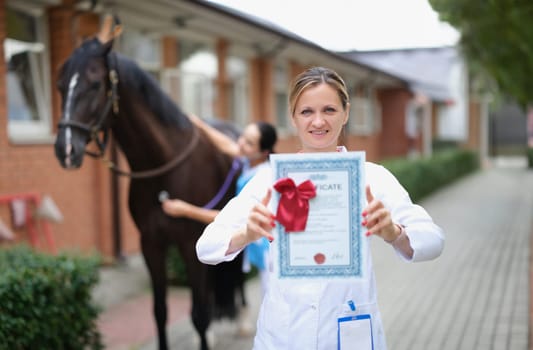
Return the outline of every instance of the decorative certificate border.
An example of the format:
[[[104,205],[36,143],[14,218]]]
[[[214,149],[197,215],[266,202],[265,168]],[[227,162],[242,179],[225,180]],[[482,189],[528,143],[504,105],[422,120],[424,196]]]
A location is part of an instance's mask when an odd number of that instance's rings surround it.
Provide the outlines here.
[[[318,264],[295,265],[290,263],[291,251],[290,235],[308,234],[309,226],[304,232],[286,233],[284,227],[278,223],[276,227],[278,251],[277,258],[278,278],[362,278],[364,271],[364,258],[363,241],[361,229],[361,216],[364,194],[364,174],[365,152],[349,152],[327,153],[272,154],[271,159],[274,181],[281,178],[290,177],[298,184],[303,182],[296,179],[301,173],[303,177],[310,178],[314,183],[313,178],[326,177],[328,173],[344,174],[348,180],[348,199],[346,215],[349,219],[349,230],[347,239],[349,243],[349,258],[347,263],[342,265]],[[281,195],[274,190],[273,195],[275,209]],[[317,196],[321,194],[317,190]],[[311,198],[310,207],[313,200]]]

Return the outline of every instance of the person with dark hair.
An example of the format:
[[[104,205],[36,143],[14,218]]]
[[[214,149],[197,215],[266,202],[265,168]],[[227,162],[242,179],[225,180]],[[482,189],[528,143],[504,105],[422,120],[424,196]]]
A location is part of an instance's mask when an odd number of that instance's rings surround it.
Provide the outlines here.
[[[236,142],[227,136],[211,126],[195,115],[189,115],[190,118],[196,126],[203,130],[215,145],[223,152],[242,161],[242,171],[237,179],[236,188],[236,195],[240,192],[244,186],[261,168],[269,166],[268,160],[270,154],[274,152],[274,148],[277,141],[277,132],[272,124],[261,121],[252,122],[246,126]],[[162,202],[162,208],[167,215],[175,217],[184,217],[206,223],[211,223],[219,211],[214,209],[208,209],[200,207],[179,199],[167,199]],[[269,242],[263,238],[251,243],[244,251],[243,268],[245,272],[250,272],[250,264],[256,267],[260,275],[263,295],[265,291],[268,278],[268,253]]]
[[[197,255],[202,263],[215,264],[234,259],[240,251],[259,238],[266,238],[272,242],[271,249],[273,267],[266,294],[263,299],[259,313],[253,350],[281,350],[304,349],[327,350],[335,349],[386,350],[384,331],[378,306],[374,272],[368,242],[362,245],[361,275],[356,278],[283,278],[276,275],[282,247],[275,244],[284,231],[272,229],[281,225],[281,217],[275,217],[276,210],[270,202],[272,194],[273,170],[269,167],[264,167],[247,184],[240,194],[227,203],[212,223],[207,226],[196,244]],[[367,161],[363,165],[365,188],[360,222],[361,228],[348,226],[361,241],[379,237],[393,248],[401,259],[412,262],[434,259],[441,254],[444,242],[442,231],[423,208],[412,203],[407,192],[390,172],[382,166]],[[291,120],[301,143],[301,153],[347,152],[346,148],[339,144],[339,136],[349,117],[350,101],[344,81],[334,70],[315,66],[298,75],[290,88],[289,101]],[[299,219],[300,211],[291,212],[294,220]],[[299,240],[293,244],[299,247],[307,243]]]

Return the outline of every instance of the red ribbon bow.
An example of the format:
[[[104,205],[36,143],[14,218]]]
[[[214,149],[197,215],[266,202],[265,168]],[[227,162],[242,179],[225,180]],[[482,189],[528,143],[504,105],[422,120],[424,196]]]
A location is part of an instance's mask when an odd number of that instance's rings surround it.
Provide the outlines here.
[[[296,186],[293,180],[289,178],[283,178],[276,181],[273,188],[281,194],[276,216],[277,221],[284,226],[286,232],[295,232],[304,231],[306,226],[309,209],[309,199],[316,197],[316,189],[314,184],[309,180],[304,181],[300,185]]]

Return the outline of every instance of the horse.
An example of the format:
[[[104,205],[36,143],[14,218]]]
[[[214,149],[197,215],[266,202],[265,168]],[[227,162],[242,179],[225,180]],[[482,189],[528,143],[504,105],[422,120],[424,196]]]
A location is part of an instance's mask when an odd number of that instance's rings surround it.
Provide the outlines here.
[[[176,245],[184,262],[192,298],[191,319],[200,339],[200,349],[208,350],[206,332],[214,314],[231,317],[236,316],[235,289],[243,284],[242,258],[213,267],[201,263],[196,256],[195,244],[205,225],[185,218],[173,218],[165,215],[161,208],[160,195],[165,190],[171,198],[180,198],[200,206],[211,201],[216,209],[220,208],[235,194],[235,180],[228,175],[236,172],[234,160],[218,151],[205,134],[195,127],[188,117],[161,89],[155,80],[130,59],[112,50],[113,41],[119,31],[111,31],[109,24],[97,37],[85,40],[68,58],[59,71],[58,86],[62,100],[62,114],[55,143],[55,155],[64,169],[76,169],[81,167],[86,153],[96,156],[103,156],[109,133],[113,136],[126,158],[130,169],[130,173],[114,167],[119,174],[131,176],[128,204],[132,219],[140,232],[141,251],[149,273],[153,295],[153,311],[156,321],[159,350],[166,350],[168,346],[166,330],[167,312],[167,283],[166,258],[169,245]],[[91,141],[97,145],[98,153],[88,151],[87,146]]]

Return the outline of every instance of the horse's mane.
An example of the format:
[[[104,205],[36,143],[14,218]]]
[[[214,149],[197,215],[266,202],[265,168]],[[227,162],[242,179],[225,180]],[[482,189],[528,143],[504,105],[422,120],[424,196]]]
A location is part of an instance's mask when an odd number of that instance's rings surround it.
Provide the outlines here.
[[[161,121],[167,124],[174,124],[181,128],[190,128],[191,122],[183,112],[161,88],[158,82],[148,73],[138,66],[138,64],[131,59],[121,54],[117,53],[117,64],[119,79],[119,84],[123,83],[139,92],[146,102],[148,106]]]

